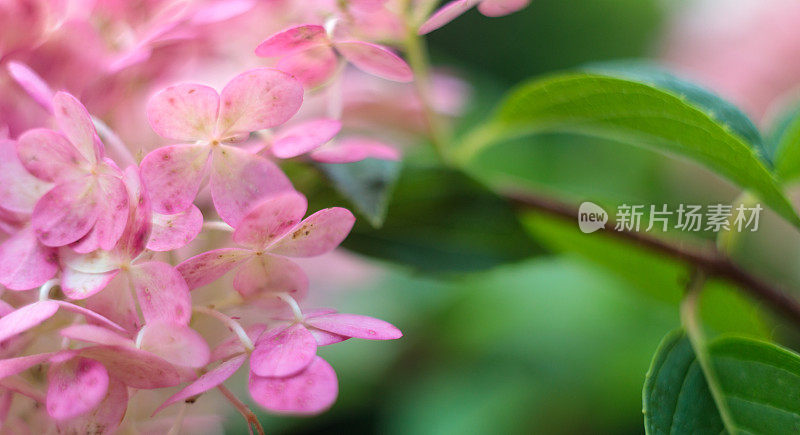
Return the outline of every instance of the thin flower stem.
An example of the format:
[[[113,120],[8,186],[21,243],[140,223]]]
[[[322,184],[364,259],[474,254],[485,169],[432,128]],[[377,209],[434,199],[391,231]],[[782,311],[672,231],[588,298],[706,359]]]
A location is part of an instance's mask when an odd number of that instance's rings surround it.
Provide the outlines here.
[[[101,137],[104,144],[109,146],[115,153],[116,157],[120,159],[122,164],[125,166],[133,165],[138,166],[138,164],[132,153],[112,129],[100,119],[92,116],[93,125],[94,124],[98,134]]]
[[[232,318],[211,307],[194,306],[192,311],[208,315],[217,319],[226,325],[231,331],[235,333],[240,341],[249,352],[254,349],[254,344],[240,324]]]
[[[706,340],[699,317],[699,300],[705,281],[705,275],[702,270],[696,269],[693,274],[680,308],[681,321],[689,339],[710,391],[724,425],[728,433],[737,433],[736,427],[726,403],[720,384],[707,349]]]
[[[229,390],[224,385],[220,385],[217,387],[228,400],[246,420],[250,434],[253,433],[251,428],[254,426],[258,435],[263,435],[265,434],[264,430],[257,417],[247,405],[242,402]]]
[[[301,308],[297,302],[292,296],[287,293],[279,293],[277,296],[289,305],[292,310],[296,320],[301,321],[303,320],[303,316]]]
[[[39,290],[39,300],[45,300],[49,299],[51,289],[60,283],[59,279],[55,278],[49,280],[42,285]]]
[[[178,435],[182,427],[188,408],[188,404],[184,401],[178,413],[174,422],[167,435]]]
[[[423,108],[424,114],[428,124],[430,139],[438,156],[443,163],[449,164],[449,159],[447,148],[451,140],[449,131],[446,125],[433,107],[431,88],[431,81],[428,56],[425,41],[418,33],[418,29],[410,1],[406,7],[406,35],[404,43],[406,55],[410,66],[414,74],[414,83]]]
[[[234,228],[228,224],[224,222],[220,221],[207,221],[203,223],[203,230],[213,230],[227,232],[233,232]]]

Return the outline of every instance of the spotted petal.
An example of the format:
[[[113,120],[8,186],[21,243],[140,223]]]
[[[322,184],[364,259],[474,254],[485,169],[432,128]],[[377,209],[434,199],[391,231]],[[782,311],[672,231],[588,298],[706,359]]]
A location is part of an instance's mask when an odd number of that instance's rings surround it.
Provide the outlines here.
[[[198,192],[207,169],[210,153],[209,147],[205,145],[196,145],[182,144],[163,147],[155,150],[146,155],[141,164],[141,173],[146,189],[150,196],[153,210],[158,213],[171,214],[178,213],[188,208],[192,203]]]
[[[288,293],[297,300],[304,299],[308,291],[309,282],[305,272],[294,262],[286,258],[268,254],[253,256],[238,269],[232,286],[246,299],[257,299],[262,300],[264,296],[281,292]],[[275,305],[281,305],[282,301],[275,299]]]
[[[332,333],[348,337],[378,340],[398,339],[403,336],[399,329],[389,323],[382,320],[366,316],[352,314],[337,313],[318,316],[306,319],[306,323],[310,326]]]
[[[329,45],[322,45],[293,53],[281,58],[276,67],[290,74],[305,86],[311,88],[319,86],[330,79],[333,75],[337,67],[338,59],[334,50]]]
[[[191,300],[186,282],[178,271],[169,264],[157,261],[143,262],[130,268],[130,279],[135,289],[141,310],[146,323],[162,321],[188,324],[191,316]]]
[[[120,381],[110,376],[107,394],[101,403],[90,412],[75,418],[58,422],[58,427],[61,433],[82,433],[89,434],[114,433],[121,423],[126,412],[128,401],[128,388]]]
[[[103,273],[86,273],[78,271],[68,267],[63,268],[61,285],[63,292],[71,299],[78,300],[85,299],[103,290],[109,283],[119,272],[119,270],[114,270]]]
[[[147,105],[147,115],[152,128],[156,133],[165,138],[186,142],[211,139],[217,119],[220,101],[219,95],[213,88],[197,84],[179,84],[165,89],[154,95]]]
[[[181,381],[181,375],[175,367],[164,359],[145,351],[125,346],[94,346],[80,349],[81,356],[97,360],[103,363],[111,376],[117,378],[129,387],[144,389],[150,389],[168,387],[178,385]]]
[[[173,364],[186,367],[199,368],[203,367],[209,362],[210,352],[208,345],[201,335],[187,326],[177,323],[160,321],[158,322],[148,322],[140,332],[141,349],[157,355]]]
[[[147,243],[147,249],[158,252],[175,250],[183,247],[190,243],[202,230],[203,222],[203,216],[199,209],[194,205],[190,205],[190,207],[179,213],[170,215],[157,213],[153,213],[152,218],[152,232]]]
[[[38,301],[22,307],[0,318],[0,343],[21,333],[37,326],[54,315],[58,310],[59,305],[55,302],[51,301]]]
[[[302,324],[295,324],[287,328],[276,328],[261,335],[256,343],[250,359],[251,370],[256,376],[275,377],[282,377],[293,376],[307,367],[315,358],[317,345],[313,335]]]
[[[176,393],[168,399],[154,411],[153,416],[170,405],[198,395],[210,390],[220,385],[234,374],[241,366],[247,357],[247,355],[240,355],[223,363],[201,376],[195,381]]]
[[[57,252],[54,248],[46,247],[40,243],[32,228],[25,227],[0,244],[0,283],[10,290],[26,290],[41,286],[55,275],[58,269],[58,259]]]
[[[370,158],[395,161],[400,160],[401,156],[400,152],[395,148],[381,142],[366,138],[358,137],[351,137],[342,140],[334,145],[323,147],[312,152],[310,156],[313,160],[324,163],[331,163],[338,164],[355,162]]]
[[[337,51],[351,63],[358,68],[366,72],[385,79],[400,82],[409,82],[413,80],[413,72],[407,63],[401,58],[385,47],[375,44],[359,41],[340,41],[335,44]]]
[[[211,283],[239,265],[253,255],[251,251],[242,249],[232,248],[223,248],[206,252],[190,258],[177,265],[176,268],[180,273],[186,282],[190,291]]]
[[[50,183],[40,180],[27,171],[20,161],[17,155],[17,144],[13,141],[0,139],[0,153],[3,157],[0,161],[0,203],[5,210],[26,214],[30,214],[39,198],[52,187]]]
[[[336,136],[341,128],[341,122],[333,119],[317,119],[301,123],[281,131],[275,138],[270,148],[270,152],[277,158],[286,159],[295,157],[304,154],[313,150],[328,142]]]
[[[46,193],[36,204],[32,217],[31,223],[40,241],[45,245],[54,247],[63,246],[77,241],[89,232],[97,220],[99,212],[96,185],[88,178],[81,178],[58,185]]]
[[[86,299],[86,305],[91,312],[95,312],[103,316],[120,325],[124,330],[133,332],[138,331],[141,325],[131,287],[129,273],[120,273],[112,280],[108,284],[104,290]]]
[[[43,181],[54,182],[73,179],[82,175],[89,166],[89,162],[62,134],[46,129],[39,128],[27,131],[20,136],[17,146],[17,152],[20,162],[32,174]]]
[[[65,361],[52,363],[48,371],[48,384],[46,406],[47,411],[50,416],[57,420],[69,419],[87,413],[97,406],[106,397],[109,381],[108,373],[101,363],[90,359],[77,357]]]
[[[103,156],[103,146],[99,139],[91,117],[83,105],[73,96],[65,92],[57,92],[53,99],[53,105],[56,122],[60,130],[72,144],[89,163],[93,165]]]
[[[308,49],[312,47],[329,43],[329,41],[324,27],[319,25],[299,25],[280,32],[270,37],[257,46],[255,51],[256,55],[263,57],[275,57],[284,56],[299,51]]]
[[[295,191],[290,191],[272,196],[255,205],[241,221],[233,234],[234,241],[240,245],[253,249],[263,249],[286,233],[301,221],[307,210],[307,201],[303,195]]]
[[[321,255],[334,249],[345,239],[355,223],[355,218],[349,210],[338,207],[321,210],[305,219],[287,234],[270,247],[269,251],[274,254],[295,257],[309,257]]]
[[[318,355],[306,369],[293,377],[283,378],[276,378],[260,377],[251,373],[248,387],[251,395],[256,403],[271,411],[288,414],[309,415],[323,412],[332,405],[338,394],[338,381],[332,367]]]

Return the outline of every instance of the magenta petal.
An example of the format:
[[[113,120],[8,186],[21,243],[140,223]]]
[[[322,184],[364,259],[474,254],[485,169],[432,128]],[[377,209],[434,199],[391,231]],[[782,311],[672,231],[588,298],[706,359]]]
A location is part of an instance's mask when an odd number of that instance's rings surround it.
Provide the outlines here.
[[[178,385],[181,381],[181,375],[175,367],[165,360],[148,352],[133,348],[118,346],[94,346],[78,350],[82,356],[100,361],[107,369],[111,376],[117,378],[130,387],[144,389],[150,389],[168,387]]]
[[[112,271],[119,268],[123,258],[115,251],[105,251],[99,250],[85,254],[78,253],[67,247],[59,248],[59,255],[64,265],[81,272],[88,273],[103,273]]]
[[[125,209],[130,211],[124,231],[117,245],[117,250],[127,254],[130,259],[135,258],[144,251],[149,240],[152,228],[152,212],[150,204],[149,197],[146,193],[137,167],[131,166],[125,169],[123,181],[128,194],[128,202],[129,206]]]
[[[60,420],[72,418],[88,412],[95,408],[106,397],[109,381],[108,373],[101,363],[90,359],[77,357],[61,362],[53,362],[48,371],[47,410],[48,414],[55,419]]]
[[[478,5],[478,10],[484,15],[490,17],[498,17],[510,14],[520,10],[528,6],[531,0],[482,0]]]
[[[202,231],[203,221],[203,216],[199,209],[194,205],[190,205],[190,207],[180,213],[168,215],[168,214],[153,213],[152,218],[152,232],[147,243],[147,249],[158,252],[175,250],[185,246],[191,242]]]
[[[88,324],[77,324],[61,329],[60,334],[70,339],[96,344],[110,346],[126,346],[135,347],[135,343],[132,340],[106,328],[99,326]]]
[[[263,249],[299,223],[307,211],[307,201],[303,195],[295,191],[289,191],[272,196],[253,206],[237,226],[233,236],[234,241],[240,245],[253,249]]]
[[[197,84],[181,84],[166,88],[152,97],[147,106],[147,115],[153,130],[162,137],[182,141],[191,142],[199,140],[211,140],[217,119],[220,101],[219,96],[213,88]]]
[[[223,341],[212,350],[210,357],[210,361],[214,362],[229,359],[235,356],[247,352],[239,337],[234,334]],[[251,341],[255,342],[259,336],[263,333],[267,326],[263,324],[256,324],[246,328],[245,330]],[[281,323],[285,326],[284,327],[289,325]]]
[[[413,72],[407,63],[401,58],[385,47],[375,44],[359,41],[342,41],[335,44],[337,51],[351,63],[358,68],[366,72],[385,79],[400,82],[409,82],[413,80]]]
[[[448,3],[435,12],[429,19],[420,26],[418,33],[421,35],[434,31],[450,22],[470,9],[480,2],[482,0],[455,0]]]
[[[86,273],[75,270],[65,266],[62,272],[62,277],[61,286],[65,295],[71,299],[76,300],[80,300],[85,299],[103,290],[109,283],[119,272],[119,270],[113,270],[109,272],[101,273]]]
[[[294,262],[286,258],[267,254],[253,256],[237,271],[233,286],[245,299],[259,298],[273,293],[282,292],[288,293],[297,300],[304,299],[308,291],[309,282],[305,272]],[[282,301],[275,299],[275,305],[281,305]]]
[[[54,315],[58,310],[59,305],[55,302],[51,301],[38,301],[22,307],[0,318],[0,343],[12,337],[37,326]]]
[[[10,74],[19,85],[39,104],[50,113],[54,112],[52,102],[53,96],[53,92],[47,84],[43,81],[41,77],[32,70],[27,65],[14,61],[7,62],[7,68]]]
[[[247,355],[240,355],[231,359],[220,364],[220,365],[204,374],[195,381],[176,393],[168,399],[154,411],[153,416],[170,405],[198,395],[210,390],[218,386],[233,375],[241,366],[247,357]]]
[[[238,227],[243,217],[260,201],[276,193],[294,190],[289,180],[279,167],[269,160],[232,146],[220,146],[215,149],[212,159],[212,169],[209,183],[213,202],[218,213],[223,220],[234,228]]]
[[[193,145],[183,144],[164,147],[155,150],[146,155],[141,164],[141,174],[147,191],[151,198],[153,210],[160,213],[171,214],[180,212],[188,208],[196,196],[205,174],[211,150],[205,145]]]
[[[277,158],[286,159],[295,157],[311,151],[328,142],[336,136],[340,130],[342,125],[340,121],[333,119],[316,119],[298,124],[282,131],[276,136],[270,148],[270,152]]]
[[[57,92],[53,99],[54,112],[57,124],[62,133],[67,137],[72,144],[88,162],[94,165],[103,154],[102,144],[97,137],[97,133],[90,115],[82,104],[73,96],[65,92]]]
[[[257,46],[255,54],[262,57],[274,57],[283,56],[297,51],[304,50],[319,45],[328,43],[328,38],[325,30],[323,26],[315,25],[299,25],[280,32],[270,37]]]
[[[260,377],[251,373],[248,387],[251,395],[256,403],[271,411],[280,413],[305,415],[321,413],[330,407],[334,402],[338,394],[338,380],[332,367],[318,355],[305,370],[292,377],[284,378],[276,378]]]
[[[290,74],[306,87],[312,88],[321,85],[332,77],[336,70],[338,62],[338,58],[334,50],[328,45],[321,45],[293,53],[281,58],[276,67]]]
[[[0,360],[0,379],[16,375],[32,367],[47,361],[52,357],[53,353],[46,353],[42,354],[39,354],[13,358]]]
[[[336,248],[346,237],[355,223],[355,218],[349,210],[338,207],[334,207],[318,211],[304,220],[289,233],[273,244],[269,249],[272,254],[294,257],[310,257],[324,254]]]
[[[83,316],[89,321],[100,324],[102,324],[110,328],[120,332],[125,332],[124,328],[104,316],[89,309],[71,303],[66,301],[55,301],[61,308]]]
[[[96,186],[86,177],[58,185],[49,191],[38,201],[34,210],[31,223],[40,241],[45,245],[54,247],[63,246],[75,242],[88,233],[96,222],[99,213]]]
[[[188,326],[172,322],[148,322],[140,332],[140,348],[156,355],[175,365],[194,368],[204,367],[209,362],[210,352],[208,345],[202,336]]]
[[[190,258],[177,265],[176,268],[184,278],[190,290],[206,285],[221,277],[234,268],[253,255],[252,251],[234,248],[224,248],[206,252]]]
[[[84,173],[91,163],[61,134],[47,129],[38,128],[27,131],[20,136],[17,146],[18,159],[29,172],[40,179],[51,182],[56,181],[73,179]]]
[[[114,433],[121,423],[126,412],[129,397],[127,387],[120,381],[110,376],[109,380],[108,391],[102,402],[90,412],[79,417],[59,422],[58,426],[60,433],[81,434],[91,434]]]
[[[25,214],[30,214],[39,198],[53,187],[50,183],[40,180],[27,171],[20,161],[17,155],[17,145],[14,141],[0,139],[0,153],[3,157],[0,161],[0,203],[5,210]]]
[[[282,124],[291,118],[299,109],[303,100],[303,89],[300,83],[289,75],[279,70],[267,68],[258,68],[243,73],[233,78],[221,92],[221,106],[216,133],[222,139],[255,131],[269,128]]]
[[[29,227],[25,227],[0,244],[0,284],[12,290],[26,290],[41,286],[55,275],[58,269],[58,258],[56,249],[44,246],[40,243],[33,230]]]
[[[252,353],[250,361],[251,371],[258,376],[273,377],[285,377],[295,375],[307,367],[315,358],[317,345],[314,337],[302,324],[295,324],[287,328],[276,328],[261,335],[255,344],[255,348]]]
[[[130,268],[130,279],[135,289],[141,310],[146,323],[162,321],[188,324],[191,317],[191,300],[186,282],[178,271],[172,266],[166,263],[156,261],[144,262]]]
[[[129,215],[129,197],[125,185],[121,179],[114,176],[100,176],[97,180],[97,186],[99,198],[97,219],[92,230],[92,235],[99,249],[110,250],[117,244],[125,230]]]
[[[129,273],[120,273],[112,280],[103,291],[92,296],[86,300],[86,305],[91,311],[103,316],[121,326],[126,331],[134,332],[139,330],[140,326],[140,321],[130,282]]]
[[[400,152],[395,148],[381,142],[366,138],[356,137],[340,140],[337,144],[321,148],[312,152],[310,156],[313,160],[324,163],[331,163],[338,164],[355,162],[370,158],[395,161],[400,160],[401,156]]]
[[[336,314],[328,314],[307,319],[306,323],[310,326],[340,335],[356,338],[378,340],[397,339],[403,336],[401,331],[397,328],[389,323],[382,320],[360,315],[338,313]]]
[[[314,328],[309,329],[316,341],[318,346],[325,346],[334,344],[342,342],[347,340],[352,337],[348,337],[332,333],[318,329]]]

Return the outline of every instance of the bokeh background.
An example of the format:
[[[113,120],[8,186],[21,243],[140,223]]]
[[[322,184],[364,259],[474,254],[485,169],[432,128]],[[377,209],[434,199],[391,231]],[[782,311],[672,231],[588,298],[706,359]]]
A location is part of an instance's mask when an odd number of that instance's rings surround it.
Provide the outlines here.
[[[357,232],[348,243],[357,251],[374,253],[372,257],[340,252],[306,265],[320,274],[311,277],[321,305],[330,300],[341,311],[374,315],[401,327],[406,337],[396,342],[351,341],[319,351],[335,367],[340,378],[340,399],[328,413],[309,419],[260,415],[268,433],[318,433],[454,434],[511,433],[584,434],[591,433],[642,434],[641,389],[650,360],[662,336],[679,325],[676,305],[686,273],[680,265],[600,239],[589,242],[573,226],[539,216],[506,214],[479,190],[450,191],[447,180],[419,169],[429,156],[411,151],[390,207],[386,227],[379,233]],[[800,81],[800,31],[795,28],[800,9],[795,1],[534,0],[530,8],[505,18],[489,19],[473,10],[428,38],[434,64],[456,72],[473,85],[467,113],[455,127],[458,135],[488,115],[504,93],[526,79],[602,61],[645,58],[711,88],[742,107],[765,132],[783,108],[791,106],[793,89]],[[626,144],[572,135],[550,134],[505,143],[475,160],[472,170],[483,184],[521,188],[554,195],[575,203],[588,199],[612,210],[620,204],[730,203],[740,192],[723,180],[696,165]],[[789,287],[800,288],[798,234],[771,214],[765,214],[758,233],[741,236],[733,255],[749,268]],[[704,295],[704,315],[711,329],[772,337],[787,343],[797,342],[778,320],[721,283]],[[238,417],[231,416],[227,432],[240,433],[246,430]],[[713,240],[713,234],[674,234],[669,237]],[[398,263],[373,257],[404,259]],[[518,226],[501,225],[511,218]]]

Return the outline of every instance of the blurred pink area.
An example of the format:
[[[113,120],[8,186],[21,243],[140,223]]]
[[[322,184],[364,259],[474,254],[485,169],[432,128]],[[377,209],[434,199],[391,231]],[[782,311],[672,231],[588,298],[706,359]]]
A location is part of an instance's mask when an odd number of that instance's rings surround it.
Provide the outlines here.
[[[800,82],[800,0],[698,0],[687,3],[675,16],[668,28],[665,41],[663,57],[669,66],[688,79],[699,82],[741,107],[757,121],[763,120],[773,106],[794,93]]]

